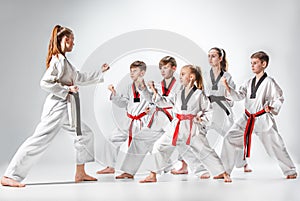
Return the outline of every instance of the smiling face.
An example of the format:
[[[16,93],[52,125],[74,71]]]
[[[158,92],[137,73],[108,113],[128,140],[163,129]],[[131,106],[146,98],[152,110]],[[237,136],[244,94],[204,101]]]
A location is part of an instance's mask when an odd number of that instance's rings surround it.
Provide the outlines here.
[[[171,63],[169,63],[165,65],[159,67],[161,74],[164,79],[168,79],[172,77],[176,69],[176,67],[171,65]]]
[[[268,64],[264,61],[262,61],[258,58],[252,58],[251,61],[251,65],[253,73],[258,74],[262,73],[266,67],[266,64]]]

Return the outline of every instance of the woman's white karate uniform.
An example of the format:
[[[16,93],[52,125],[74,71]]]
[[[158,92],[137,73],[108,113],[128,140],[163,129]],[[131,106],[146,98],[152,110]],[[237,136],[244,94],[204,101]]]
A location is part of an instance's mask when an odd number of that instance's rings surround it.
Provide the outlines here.
[[[186,161],[194,174],[200,177],[201,171],[196,169],[199,167],[199,159],[213,175],[218,175],[225,172],[224,168],[220,159],[213,149],[209,145],[208,141],[206,137],[207,127],[211,118],[211,109],[209,100],[201,90],[196,89],[188,101],[186,110],[181,109],[182,104],[181,95],[183,88],[172,97],[170,96],[166,99],[162,98],[159,94],[155,102],[160,107],[173,106],[173,112],[176,114],[181,114],[186,115],[188,114],[201,116],[202,122],[197,124],[193,119],[192,125],[190,146],[186,144],[190,131],[190,120],[181,120],[178,135],[176,146],[172,146],[172,140],[177,123],[179,118],[174,118],[170,125],[166,129],[166,131],[163,135],[157,142],[157,146],[155,147],[153,152],[157,152],[155,155],[155,169],[153,172],[159,173],[166,167],[173,152],[177,149],[182,158]]]
[[[254,130],[253,131],[260,139],[268,154],[275,157],[278,161],[280,167],[284,175],[290,175],[296,173],[295,167],[288,153],[283,140],[280,135],[273,115],[277,115],[284,101],[283,92],[273,78],[267,76],[263,81],[256,92],[256,98],[250,99],[252,79],[248,80],[236,92],[232,87],[230,94],[227,95],[235,101],[245,99],[245,109],[254,114],[268,106],[272,107],[273,109],[270,113],[266,113],[255,118]],[[235,164],[237,154],[236,150],[239,149],[239,150],[243,149],[244,141],[244,133],[248,117],[244,113],[234,124],[226,135],[224,141],[221,156],[223,163],[227,173],[231,173]]]
[[[154,107],[149,114],[148,121],[139,133],[139,134],[134,137],[123,162],[121,168],[121,170],[125,172],[130,174],[135,175],[137,172],[148,152],[152,152],[153,146],[156,141],[162,136],[165,131],[165,127],[166,127],[170,124],[170,120],[164,112],[160,111],[156,111],[156,107]],[[141,95],[149,102],[151,103],[153,94],[146,88],[140,91]],[[176,80],[169,93],[170,96],[174,96],[176,92],[180,91],[180,83]],[[161,85],[156,84],[157,86],[157,90],[159,94],[163,94]],[[169,113],[174,119],[172,108],[168,108],[170,109],[166,109]],[[169,165],[163,170],[168,171],[172,166],[171,160]],[[151,126],[149,129],[148,124],[152,120]]]
[[[20,147],[11,161],[4,175],[5,176],[21,182],[27,175],[32,166],[43,154],[61,128],[73,133],[74,138],[74,145],[76,152],[76,164],[82,164],[94,161],[94,147],[93,134],[90,128],[85,123],[81,122],[82,136],[77,136],[75,132],[75,125],[74,110],[76,108],[69,93],[68,86],[75,85],[85,85],[103,82],[103,75],[101,69],[91,73],[82,73],[76,70],[63,55],[58,54],[58,57],[54,56],[52,57],[49,68],[46,71],[40,83],[41,87],[46,91],[50,93],[47,97],[44,105],[40,123],[37,126],[33,135],[26,140]]]
[[[209,130],[215,130],[220,136],[224,137],[226,133],[227,133],[234,122],[234,117],[233,113],[232,108],[234,104],[233,100],[230,99],[230,97],[226,97],[226,101],[222,100],[221,102],[226,108],[229,113],[229,115],[227,115],[225,111],[215,102],[211,102],[212,108],[212,118],[210,126],[208,128],[208,136],[209,134]],[[211,79],[212,74],[210,73],[206,73],[204,77],[205,77],[206,83],[204,86],[204,90],[207,97],[214,96],[221,97],[225,97],[226,93],[226,89],[224,85],[223,85],[221,81],[219,81],[215,84],[216,90],[213,90],[213,88],[212,77]],[[237,154],[237,158],[236,167],[244,167],[247,163],[247,161],[243,159],[243,150],[239,150]],[[229,86],[233,89],[237,88],[236,87],[231,75],[227,72],[223,72],[223,76],[221,77],[225,77],[227,81]]]
[[[104,147],[104,151],[102,152],[100,156],[103,161],[102,161],[106,166],[116,168],[116,165],[121,146],[124,142],[128,140],[129,136],[129,128],[131,121],[131,119],[125,115],[125,118],[119,118],[123,115],[118,114],[116,115],[121,115],[116,120],[116,127],[113,131],[111,137],[109,137],[108,142]],[[121,108],[125,108],[124,113],[128,113],[133,116],[137,116],[142,113],[146,111],[146,109],[150,104],[145,100],[143,96],[140,96],[140,102],[134,102],[134,95],[132,89],[132,83],[131,83],[123,89],[117,90],[115,95],[111,94],[110,98],[113,104]],[[147,121],[148,115],[144,115],[140,120],[134,120],[132,125],[132,129],[133,137],[140,132],[141,128],[145,125]]]

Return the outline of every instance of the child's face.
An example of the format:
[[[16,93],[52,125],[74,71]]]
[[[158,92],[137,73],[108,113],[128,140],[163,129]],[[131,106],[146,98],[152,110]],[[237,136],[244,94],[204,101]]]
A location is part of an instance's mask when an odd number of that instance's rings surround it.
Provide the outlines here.
[[[222,59],[219,55],[217,50],[213,49],[209,51],[208,54],[208,61],[210,65],[211,66],[215,66],[213,67],[218,66],[219,66],[220,63]]]
[[[264,62],[257,58],[252,58],[251,61],[251,65],[253,73],[258,74],[264,71],[264,70],[266,66],[266,62]]]
[[[171,63],[169,63],[160,67],[161,74],[164,79],[168,79],[172,77],[176,68],[175,66],[172,67]]]
[[[133,81],[138,81],[136,80],[140,77],[143,77],[144,75],[144,70],[143,72],[140,68],[136,67],[134,67],[130,69],[130,76]]]
[[[180,74],[180,81],[183,86],[188,86],[190,82],[191,74],[190,69],[188,68],[182,68]]]

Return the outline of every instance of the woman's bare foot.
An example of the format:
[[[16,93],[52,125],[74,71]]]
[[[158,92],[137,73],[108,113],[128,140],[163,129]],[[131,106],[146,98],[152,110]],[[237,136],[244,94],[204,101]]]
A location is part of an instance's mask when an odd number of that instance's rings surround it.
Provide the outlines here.
[[[247,164],[245,165],[244,166],[244,172],[252,172],[252,169],[250,169],[248,164]]]
[[[114,174],[115,173],[115,169],[112,167],[107,167],[101,170],[96,172],[98,174]]]
[[[134,179],[134,176],[128,173],[122,173],[121,175],[114,177],[117,179]]]
[[[295,174],[287,175],[286,179],[296,179],[297,177],[297,173],[293,173]]]
[[[182,161],[182,166],[179,170],[173,169],[172,168],[171,173],[175,175],[182,174],[188,174],[188,167],[187,163],[183,160]]]
[[[97,181],[97,179],[91,176],[87,175],[84,168],[84,164],[81,164],[76,166],[76,170],[75,181],[76,183],[84,181]]]
[[[210,174],[207,172],[203,173],[200,177],[200,179],[209,179],[210,178]]]
[[[23,184],[15,180],[8,177],[5,177],[5,176],[1,178],[1,185],[5,186],[16,187],[25,187],[25,184]]]
[[[156,173],[152,172],[151,172],[149,176],[148,176],[143,180],[139,181],[139,183],[150,183],[157,182],[156,175]]]
[[[84,181],[97,181],[97,179],[93,177],[86,174],[79,174],[77,175],[76,173],[75,180],[76,183]]]

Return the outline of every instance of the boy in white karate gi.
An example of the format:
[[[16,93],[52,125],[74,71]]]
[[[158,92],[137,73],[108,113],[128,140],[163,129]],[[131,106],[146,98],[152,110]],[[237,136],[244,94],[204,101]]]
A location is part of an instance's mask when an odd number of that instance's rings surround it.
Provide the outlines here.
[[[226,78],[221,79],[229,95],[235,101],[245,99],[245,113],[234,124],[228,132],[224,140],[221,157],[226,170],[230,174],[234,167],[237,155],[236,150],[244,149],[244,157],[250,157],[251,138],[252,132],[256,133],[264,146],[268,154],[276,158],[283,173],[287,179],[295,179],[297,175],[296,169],[294,164],[288,153],[282,138],[278,131],[275,120],[273,115],[277,115],[284,100],[282,90],[272,77],[270,77],[264,72],[269,62],[269,56],[263,51],[255,52],[251,57],[251,66],[255,77],[250,79],[243,84],[238,91],[229,86]]]
[[[149,113],[150,118],[147,124],[143,128],[138,135],[134,137],[121,167],[121,170],[125,172],[115,178],[120,179],[131,177],[135,175],[142,163],[147,153],[152,151],[154,143],[160,138],[165,131],[165,127],[173,120],[173,116],[172,107],[155,107],[151,114]],[[174,76],[174,72],[176,71],[177,64],[175,58],[170,56],[166,56],[161,59],[159,63],[159,68],[161,72],[163,79],[158,87],[158,93],[165,97],[169,96],[170,94],[174,94],[179,91],[181,86]],[[151,104],[153,93],[148,90],[144,82],[144,80],[140,80],[140,84],[139,88],[142,96]],[[164,170],[168,172],[168,168],[171,168],[171,160],[168,167]]]
[[[117,160],[121,145],[128,140],[128,146],[130,148],[133,136],[139,132],[146,122],[149,104],[139,92],[137,89],[138,85],[138,79],[144,76],[146,71],[146,64],[142,61],[134,61],[130,66],[130,77],[133,82],[128,85],[125,89],[125,91],[117,92],[112,84],[109,87],[109,89],[112,93],[110,98],[114,104],[121,108],[125,108],[127,113],[126,125],[126,129],[120,128],[116,128],[113,132],[112,136],[109,138],[109,142],[113,145],[113,149],[109,146],[105,146],[106,150],[101,153],[106,163],[107,167],[97,172],[97,174],[114,174]],[[121,125],[125,122],[120,122]]]

